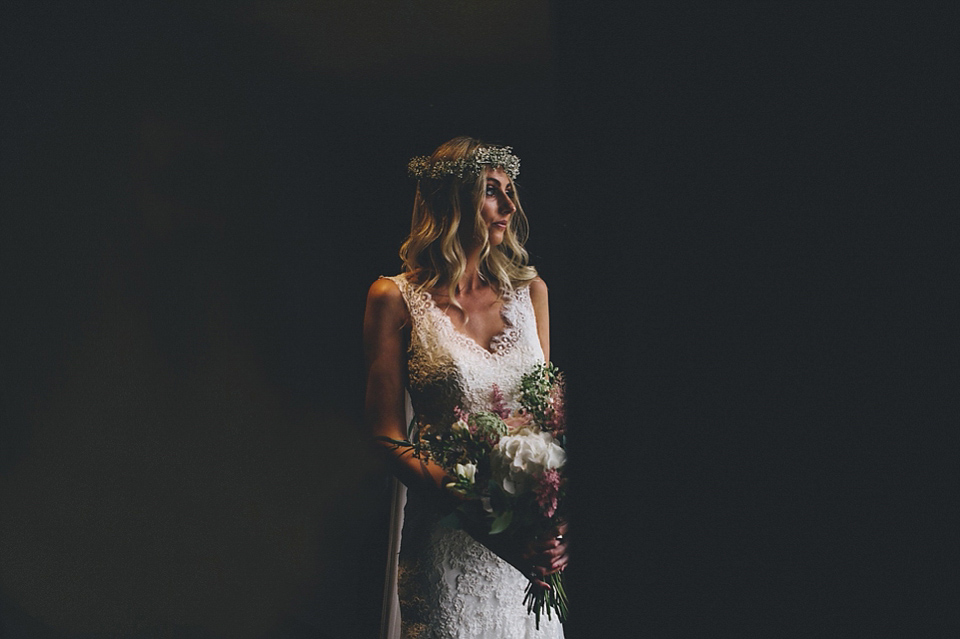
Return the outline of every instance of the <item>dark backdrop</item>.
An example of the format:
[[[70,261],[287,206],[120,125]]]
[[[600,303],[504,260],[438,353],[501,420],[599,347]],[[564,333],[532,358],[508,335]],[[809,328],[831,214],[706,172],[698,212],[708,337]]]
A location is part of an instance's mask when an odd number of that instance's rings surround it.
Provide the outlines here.
[[[177,3],[71,7],[42,3],[5,11],[3,119],[3,368],[0,464],[0,627],[9,637],[363,637],[376,623],[384,482],[363,451],[359,415],[363,389],[360,331],[365,289],[377,275],[398,272],[396,250],[408,225],[412,188],[404,173],[405,160],[463,132],[513,146],[524,161],[520,192],[533,226],[530,250],[551,291],[554,360],[569,374],[576,426],[571,463],[577,487],[570,637],[617,636],[631,624],[648,636],[825,636],[946,634],[950,620],[939,578],[945,570],[938,544],[955,478],[933,462],[947,424],[939,421],[952,378],[930,372],[952,362],[936,337],[949,322],[946,184],[958,168],[946,137],[952,66],[943,10],[917,4],[839,9],[830,4],[672,3],[660,7],[422,0],[397,10],[384,3],[244,2],[220,9]]]

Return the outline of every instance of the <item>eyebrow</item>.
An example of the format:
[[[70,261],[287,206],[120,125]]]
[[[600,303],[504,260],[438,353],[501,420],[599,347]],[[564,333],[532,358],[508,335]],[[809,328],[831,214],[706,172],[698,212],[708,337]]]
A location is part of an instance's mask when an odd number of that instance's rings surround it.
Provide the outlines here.
[[[488,182],[493,182],[497,186],[501,186],[501,181],[496,178],[489,176],[486,178]],[[504,188],[511,190],[512,186],[508,179]]]

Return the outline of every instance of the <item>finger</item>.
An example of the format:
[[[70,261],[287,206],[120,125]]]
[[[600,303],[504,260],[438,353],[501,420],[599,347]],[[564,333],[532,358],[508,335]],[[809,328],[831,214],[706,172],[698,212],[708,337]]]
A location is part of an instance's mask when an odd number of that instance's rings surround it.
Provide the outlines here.
[[[551,564],[549,569],[546,575],[553,574],[559,572],[563,570],[567,567],[569,561],[567,557],[562,557],[564,558],[559,559]]]
[[[542,563],[535,561],[536,557],[539,557],[543,559],[553,559],[568,554],[567,543],[559,543],[549,548],[543,550],[532,557],[533,563]]]
[[[552,590],[551,586],[545,580],[547,575],[551,573],[546,568],[538,566],[534,566],[528,573],[527,576],[534,585],[546,590]]]
[[[535,547],[538,552],[541,552],[557,548],[565,544],[566,540],[564,537],[560,536],[560,538],[554,537],[550,537],[546,539],[538,541]]]
[[[544,565],[557,559],[567,554],[564,548],[559,546],[542,553],[542,557],[548,561]]]
[[[530,563],[536,566],[547,567],[560,557],[565,554],[554,550],[550,551],[545,551],[530,558]]]
[[[551,568],[554,572],[562,570],[566,568],[569,562],[568,556],[564,555],[551,564]]]
[[[555,528],[550,534],[543,537],[540,542],[544,545],[551,546],[566,543],[567,539],[566,534],[566,526],[565,524],[561,527]]]

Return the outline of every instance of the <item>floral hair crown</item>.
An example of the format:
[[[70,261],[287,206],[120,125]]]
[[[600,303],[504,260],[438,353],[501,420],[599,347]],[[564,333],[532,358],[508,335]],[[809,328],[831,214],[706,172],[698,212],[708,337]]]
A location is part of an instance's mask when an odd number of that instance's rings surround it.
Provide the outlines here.
[[[485,167],[502,168],[513,180],[519,176],[520,159],[512,153],[512,147],[506,146],[484,146],[478,148],[467,157],[454,160],[439,160],[431,162],[429,158],[425,156],[414,157],[408,164],[408,174],[417,179],[425,177],[435,179],[450,175],[462,178],[468,175],[479,175]]]

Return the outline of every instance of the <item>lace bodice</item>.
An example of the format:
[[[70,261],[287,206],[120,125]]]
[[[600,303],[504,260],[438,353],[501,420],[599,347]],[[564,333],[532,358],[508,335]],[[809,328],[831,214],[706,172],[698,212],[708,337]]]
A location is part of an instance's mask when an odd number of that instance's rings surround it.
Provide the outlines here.
[[[527,580],[515,569],[463,531],[446,527],[414,491],[409,491],[405,508],[399,567],[399,593],[403,639],[559,639],[564,635],[559,621],[542,619],[539,631],[522,602]],[[390,278],[402,293],[411,318],[410,339],[407,356],[408,386],[416,419],[421,423],[441,423],[452,418],[455,407],[471,412],[491,409],[496,386],[508,408],[518,408],[517,389],[521,377],[544,359],[536,328],[536,320],[528,287],[521,287],[506,295],[501,310],[505,329],[492,340],[490,351],[456,329],[448,316],[437,306],[429,292],[419,290],[403,275]]]
[[[490,409],[495,385],[503,394],[505,403],[509,408],[519,407],[515,393],[521,377],[544,358],[536,328],[536,321],[528,286],[521,287],[506,295],[500,312],[506,327],[492,340],[491,351],[456,329],[450,319],[426,291],[420,291],[403,276],[389,278],[400,288],[411,317],[410,343],[408,353],[409,390],[416,415],[427,422],[449,420],[457,406],[469,412]]]

